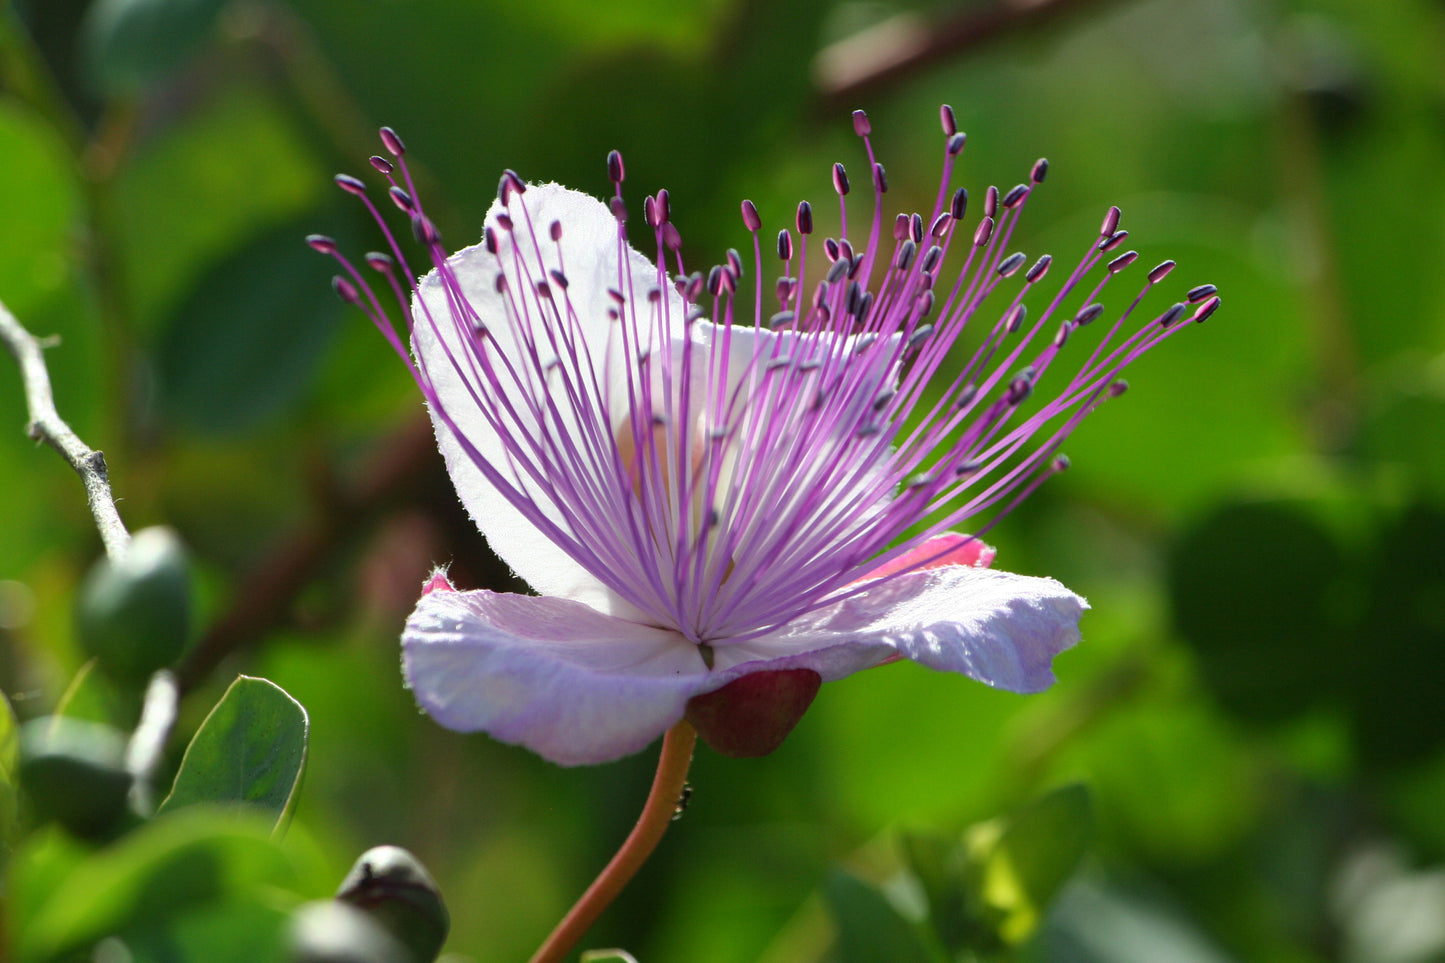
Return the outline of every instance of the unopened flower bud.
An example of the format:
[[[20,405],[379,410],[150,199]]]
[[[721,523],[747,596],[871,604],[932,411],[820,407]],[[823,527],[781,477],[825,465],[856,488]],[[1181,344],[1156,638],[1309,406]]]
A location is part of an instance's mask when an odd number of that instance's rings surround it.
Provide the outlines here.
[[[714,691],[693,697],[687,704],[686,717],[706,744],[721,755],[737,758],[761,757],[778,748],[810,706],[821,684],[821,675],[810,669],[796,668],[756,672],[741,677]]]
[[[337,892],[337,899],[364,912],[409,950],[415,963],[428,963],[435,959],[445,941],[449,928],[449,915],[436,884],[420,861],[407,850],[394,846],[379,846],[365,852],[357,861]]]
[[[125,739],[120,731],[106,724],[60,716],[49,716],[32,719],[21,728],[19,776],[39,822],[56,821],[77,837],[99,840],[109,836],[127,812],[127,797],[133,780],[124,763]]]
[[[304,904],[293,913],[287,935],[289,963],[412,963],[407,950],[370,915],[335,899]]]
[[[116,562],[104,557],[92,568],[79,592],[76,615],[79,641],[86,654],[97,657],[100,669],[119,682],[140,689],[154,671],[177,661],[188,638],[190,615],[190,581],[187,555],[176,533],[165,527],[143,529],[134,536],[125,554]]]

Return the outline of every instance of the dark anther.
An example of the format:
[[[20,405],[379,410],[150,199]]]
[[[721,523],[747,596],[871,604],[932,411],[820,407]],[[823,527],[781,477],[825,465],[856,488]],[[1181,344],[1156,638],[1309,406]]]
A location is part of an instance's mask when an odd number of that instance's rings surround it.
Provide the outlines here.
[[[420,244],[429,246],[439,244],[441,239],[439,231],[428,217],[419,214],[413,216],[411,220],[411,226],[414,238]]]
[[[833,264],[826,276],[826,280],[831,284],[835,284],[842,280],[846,275],[851,265],[851,261],[838,259]]]
[[[1221,301],[1218,296],[1214,296],[1197,308],[1191,320],[1197,323],[1201,323],[1211,316],[1220,306]]]
[[[1001,277],[1009,277],[1018,270],[1026,259],[1026,255],[1022,252],[1015,252],[1000,262],[995,272]]]
[[[923,228],[924,226],[922,216],[916,212],[910,216],[910,235],[916,244],[921,244],[924,236]]]
[[[858,109],[853,112],[852,116],[853,126],[856,134],[861,137],[868,136],[871,132],[871,125],[865,111]]]
[[[893,236],[895,240],[901,241],[908,236],[910,229],[908,215],[900,212],[895,218],[893,230]]]
[[[947,104],[940,105],[940,120],[943,132],[946,137],[951,137],[958,132],[955,114],[952,107]]]
[[[1160,318],[1159,322],[1162,327],[1168,327],[1178,320],[1183,314],[1186,309],[1186,304],[1182,302],[1173,304]]]
[[[812,233],[813,227],[813,222],[811,208],[810,204],[806,200],[799,203],[796,216],[796,226],[799,233],[803,235],[808,235]]]
[[[563,233],[562,223],[558,220],[553,220],[549,227],[549,236],[553,242],[559,242]]]
[[[391,256],[382,252],[373,251],[367,252],[364,256],[364,260],[367,265],[380,273],[389,274],[394,267],[394,262]]]
[[[953,219],[951,213],[946,211],[939,214],[934,220],[930,226],[929,231],[929,235],[935,239],[941,238],[946,232],[950,223]]]
[[[1107,271],[1111,274],[1116,274],[1131,265],[1136,260],[1138,256],[1137,252],[1131,250],[1111,260],[1106,266]]]
[[[1020,204],[1028,194],[1030,189],[1027,185],[1022,184],[1018,184],[1007,193],[1002,200],[1002,206],[1007,209],[1013,208]]]
[[[985,217],[993,218],[997,215],[999,196],[999,192],[997,186],[990,186],[986,189],[983,212]]]
[[[333,277],[332,282],[333,291],[343,302],[354,304],[359,303],[359,292],[351,281],[338,275]]]
[[[992,217],[986,216],[981,220],[976,229],[974,237],[974,245],[978,247],[982,247],[987,244],[992,235],[995,223]]]
[[[966,188],[959,187],[955,192],[952,198],[950,209],[951,216],[956,220],[962,220],[967,209],[969,195]]]
[[[415,205],[410,195],[405,191],[399,187],[394,186],[389,189],[388,193],[395,206],[400,210],[409,215],[414,215],[417,213]]]
[[[1026,273],[1025,278],[1028,283],[1034,283],[1041,279],[1047,274],[1052,262],[1052,255],[1045,254],[1038,259],[1029,269]]]
[[[366,191],[365,183],[353,176],[345,174],[337,174],[334,179],[336,184],[342,189],[347,192],[358,196],[364,195]]]
[[[793,245],[791,235],[788,230],[784,229],[779,231],[777,242],[777,250],[780,260],[787,261],[791,260],[793,253]]]
[[[1019,303],[1011,309],[1005,324],[1005,329],[1007,333],[1015,333],[1021,329],[1027,318],[1027,308],[1025,304]]]
[[[1148,279],[1151,284],[1156,284],[1164,279],[1175,267],[1175,261],[1171,260],[1165,260],[1151,270],[1148,274]]]
[[[490,254],[496,254],[498,250],[498,245],[496,233],[489,225],[483,229],[483,240],[485,248]]]
[[[334,239],[324,235],[318,234],[310,234],[305,239],[307,244],[319,253],[328,254],[335,254],[337,251],[337,245]]]
[[[918,297],[916,302],[918,311],[918,318],[926,317],[931,311],[934,305],[935,297],[933,290],[924,290]]]
[[[795,318],[795,312],[788,310],[784,310],[776,313],[771,316],[768,323],[769,327],[775,330],[788,324],[792,323]]]
[[[938,265],[943,255],[943,247],[936,245],[931,245],[927,250],[924,255],[920,266],[920,270],[925,273],[930,273],[934,271]]]
[[[394,166],[391,162],[380,156],[374,155],[368,158],[373,168],[384,175],[390,175],[394,170]]]
[[[1099,232],[1101,238],[1106,238],[1114,234],[1117,229],[1121,213],[1120,209],[1116,206],[1111,206],[1106,213]]]
[[[934,332],[934,326],[931,324],[922,324],[916,328],[912,334],[907,338],[907,347],[912,348],[917,346],[927,339]]]
[[[1046,158],[1040,158],[1035,163],[1031,172],[1031,181],[1036,184],[1041,183],[1045,180],[1048,171],[1049,163]]]
[[[405,148],[404,144],[397,134],[390,126],[380,128],[379,132],[380,138],[385,148],[394,156],[399,157],[405,153]]]
[[[843,164],[839,162],[834,164],[832,176],[836,192],[841,196],[845,196],[849,193],[850,187],[848,177]]]
[[[615,184],[621,184],[625,178],[625,169],[622,157],[619,151],[614,149],[610,151],[607,157],[607,161],[608,175],[611,182]]]
[[[966,144],[966,134],[962,132],[957,132],[949,136],[946,146],[947,153],[954,156],[958,155],[964,148]]]
[[[917,255],[917,246],[911,238],[903,241],[899,248],[895,261],[895,268],[901,271],[907,271],[911,266]]]
[[[1104,304],[1095,302],[1085,307],[1078,312],[1073,320],[1076,326],[1084,326],[1090,323],[1099,317],[1102,313],[1104,309]]]
[[[744,199],[741,203],[741,213],[745,226],[750,232],[759,230],[761,227],[761,220],[755,205],[751,200]]]
[[[1098,246],[1099,251],[1108,252],[1113,250],[1120,246],[1127,237],[1129,232],[1126,230],[1118,230],[1101,241]]]
[[[550,269],[548,273],[552,280],[561,288],[565,290],[568,286],[568,281],[565,275],[561,270],[555,269]]]
[[[886,172],[882,164],[875,162],[873,166],[873,182],[876,193],[886,193],[888,189],[887,185]]]
[[[608,200],[611,212],[616,220],[620,222],[625,222],[628,218],[626,205],[622,198],[618,196],[614,196]]]
[[[1186,300],[1190,303],[1196,304],[1205,300],[1214,295],[1217,291],[1217,287],[1213,284],[1203,284],[1190,289],[1187,293]]]
[[[837,241],[832,238],[825,238],[824,245],[825,255],[830,262],[836,262],[839,260],[840,250]]]
[[[670,221],[670,194],[668,190],[664,188],[658,191],[656,197],[656,214],[660,223],[666,223]]]

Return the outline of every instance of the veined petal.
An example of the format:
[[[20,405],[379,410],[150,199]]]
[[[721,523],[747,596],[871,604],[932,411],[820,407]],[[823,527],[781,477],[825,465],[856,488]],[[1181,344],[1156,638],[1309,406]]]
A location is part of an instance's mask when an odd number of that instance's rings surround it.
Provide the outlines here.
[[[484,731],[503,742],[519,744],[561,765],[598,764],[638,751],[682,717],[686,701],[708,681],[708,673],[697,648],[676,633],[611,617],[572,600],[481,591],[432,593],[421,598],[403,633],[403,668],[409,684],[422,707],[441,724],[458,731]]]
[[[413,311],[413,348],[421,372],[430,383],[430,409],[438,440],[458,495],[496,552],[525,580],[543,594],[581,600],[603,611],[634,614],[597,573],[618,571],[630,538],[621,502],[629,496],[625,473],[619,474],[616,440],[636,404],[638,360],[661,348],[670,361],[681,351],[684,305],[649,259],[619,242],[617,221],[607,207],[589,196],[554,185],[531,185],[507,204],[495,203],[486,219],[496,252],[481,243],[458,252],[422,279]],[[497,474],[512,491],[500,490],[481,463]],[[663,379],[662,365],[655,364],[650,385]]]
[[[713,675],[706,688],[716,688],[741,675],[764,668],[812,668],[828,682],[900,655],[940,671],[957,672],[997,688],[1024,693],[1041,691],[1056,682],[1052,667],[1053,657],[1079,641],[1078,622],[1088,603],[1052,579],[1016,575],[973,566],[946,565],[879,581],[874,587],[800,619],[769,635],[743,643],[716,646]]]

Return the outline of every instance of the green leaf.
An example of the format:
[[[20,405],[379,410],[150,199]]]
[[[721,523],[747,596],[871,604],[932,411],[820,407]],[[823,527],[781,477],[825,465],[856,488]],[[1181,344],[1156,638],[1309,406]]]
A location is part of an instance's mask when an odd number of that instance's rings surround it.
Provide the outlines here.
[[[281,688],[264,679],[239,676],[209,714],[189,744],[169,796],[159,806],[160,813],[202,803],[236,803],[257,806],[270,813],[274,826],[280,826],[297,792],[305,764],[309,721],[304,708]]]
[[[977,825],[970,830],[966,841],[971,865],[968,872],[978,903],[991,914],[998,938],[1005,944],[1017,945],[1032,936],[1051,902],[1075,871],[1086,852],[1092,828],[1092,816],[1089,790],[1081,784],[1070,784],[1051,793],[1006,818]]]
[[[17,785],[19,758],[19,730],[18,723],[8,699],[0,693],[0,851],[7,849],[16,814]]]
[[[134,93],[182,63],[211,32],[225,0],[98,0],[90,8],[81,29],[81,52],[90,76],[102,91],[109,94]]]
[[[276,958],[284,916],[275,896],[295,885],[294,871],[283,853],[269,840],[269,822],[250,814],[196,809],[151,822],[116,844],[74,865],[27,919],[17,920],[17,959],[31,963],[65,959],[109,935],[124,942],[138,960],[198,959],[223,963]]]
[[[977,924],[968,911],[963,876],[963,850],[958,842],[933,833],[904,833],[901,838],[902,853],[909,869],[922,886],[929,910],[929,922],[941,944],[954,954],[971,943],[970,938],[977,934]]]
[[[838,932],[836,959],[841,963],[929,963],[930,956],[914,925],[902,916],[878,890],[846,872],[834,869],[826,880],[824,889]]]
[[[317,231],[335,235],[343,225],[316,213],[263,235],[204,275],[178,311],[169,319],[158,350],[162,400],[171,417],[186,425],[212,434],[245,431],[293,399],[305,387],[330,342],[344,311],[329,285],[334,264],[308,250],[301,242],[306,234]]]

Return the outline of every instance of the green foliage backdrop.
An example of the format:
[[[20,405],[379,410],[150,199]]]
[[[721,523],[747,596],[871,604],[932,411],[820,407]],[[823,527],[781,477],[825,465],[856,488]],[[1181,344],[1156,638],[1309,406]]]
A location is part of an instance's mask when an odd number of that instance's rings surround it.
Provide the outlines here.
[[[746,240],[736,204],[752,197],[770,230],[786,225],[798,198],[829,199],[832,161],[862,162],[847,111],[866,107],[898,209],[927,207],[938,180],[937,104],[952,103],[968,136],[962,183],[1011,185],[1046,155],[1051,173],[1015,237],[1023,250],[1072,258],[1117,203],[1145,263],[1174,257],[1186,282],[1218,284],[1224,309],[1131,370],[1131,392],[1093,417],[1066,447],[1074,466],[993,533],[1002,569],[1055,576],[1091,599],[1083,645],[1059,659],[1060,685],[1042,697],[1016,697],[904,663],[830,684],[779,752],[748,762],[699,753],[687,814],[586,944],[625,947],[646,963],[836,960],[828,907],[857,902],[857,880],[897,884],[898,830],[952,835],[1073,781],[1092,789],[1092,853],[1020,955],[1042,961],[1420,961],[1445,959],[1445,306],[1445,6],[1425,0],[1111,0],[1037,3],[492,0],[12,0],[0,9],[0,297],[31,331],[60,339],[47,353],[60,413],[106,458],[127,524],[174,526],[193,555],[197,595],[179,726],[164,772],[239,672],[273,680],[304,706],[311,724],[305,781],[283,844],[295,867],[234,870],[308,898],[328,897],[361,850],[393,842],[421,856],[451,905],[456,960],[525,959],[622,838],[646,792],[653,752],[604,767],[563,771],[521,750],[444,731],[418,712],[398,673],[397,633],[431,564],[448,562],[459,585],[515,587],[455,503],[408,376],[366,321],[330,296],[328,264],[300,242],[320,230],[360,252],[377,242],[329,177],[363,170],[383,122],[406,137],[432,212],[451,246],[473,243],[502,169],[603,194],[608,149],[624,152],[632,197],[667,186],[693,262],[709,264]],[[84,661],[72,620],[77,591],[100,546],[71,469],[26,438],[20,379],[0,362],[0,683],[21,721],[51,713]],[[71,694],[72,714],[134,723],[95,674]],[[251,823],[236,824],[226,858],[244,863]],[[13,864],[14,915],[25,920],[24,867]],[[899,906],[923,905],[923,894],[892,885]],[[31,898],[66,884],[29,878]]]

